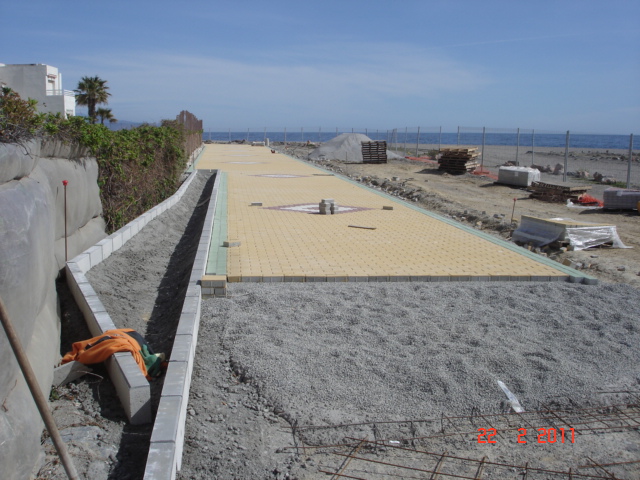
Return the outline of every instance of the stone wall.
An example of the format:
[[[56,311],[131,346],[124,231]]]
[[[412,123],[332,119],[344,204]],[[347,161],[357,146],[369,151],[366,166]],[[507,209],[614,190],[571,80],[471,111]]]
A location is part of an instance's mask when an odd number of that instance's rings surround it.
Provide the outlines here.
[[[43,143],[34,141],[24,146],[0,144],[0,293],[44,394],[48,397],[54,369],[60,358],[60,320],[55,281],[65,263],[64,231],[64,189],[62,181],[67,180],[67,213],[68,257],[73,257],[106,236],[97,182],[98,168],[96,160],[88,157],[85,149],[56,142]],[[43,424],[8,342],[4,331],[0,330],[0,461],[3,479],[26,479],[41,457],[40,440]]]

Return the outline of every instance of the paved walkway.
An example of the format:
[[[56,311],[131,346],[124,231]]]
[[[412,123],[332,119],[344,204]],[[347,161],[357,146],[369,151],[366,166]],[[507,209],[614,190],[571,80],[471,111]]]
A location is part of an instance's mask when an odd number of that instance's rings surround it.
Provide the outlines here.
[[[330,173],[261,146],[235,145],[207,145],[197,164],[197,169],[217,169],[222,176],[207,274],[227,275],[227,282],[254,281],[509,281],[547,281],[566,280],[593,283],[594,279],[509,243]],[[333,199],[339,209],[335,215],[320,215],[318,205],[322,199]],[[222,246],[225,241],[231,246]]]

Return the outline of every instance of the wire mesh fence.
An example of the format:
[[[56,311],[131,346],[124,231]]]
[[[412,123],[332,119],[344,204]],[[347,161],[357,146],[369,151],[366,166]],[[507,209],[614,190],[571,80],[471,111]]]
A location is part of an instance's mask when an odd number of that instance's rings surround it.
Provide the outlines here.
[[[405,157],[436,157],[443,148],[476,148],[479,152],[479,172],[497,176],[500,165],[510,165],[539,168],[548,181],[593,181],[610,186],[626,188],[640,188],[640,152],[634,150],[634,135],[618,135],[512,128],[459,127],[454,131],[445,131],[439,126],[426,127],[407,127],[388,129],[341,127],[315,127],[281,128],[272,127],[237,129],[210,129],[203,134],[203,139],[208,141],[245,143],[256,142],[279,142],[287,144],[316,143],[326,142],[343,133],[361,133],[373,140],[383,140],[387,142],[389,149]]]

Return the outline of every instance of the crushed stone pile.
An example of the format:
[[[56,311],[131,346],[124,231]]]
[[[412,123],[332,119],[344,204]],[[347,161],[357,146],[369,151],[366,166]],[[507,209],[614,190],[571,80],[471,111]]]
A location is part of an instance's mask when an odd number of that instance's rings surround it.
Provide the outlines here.
[[[367,135],[356,133],[344,133],[321,145],[312,151],[309,155],[309,160],[339,160],[347,162],[359,163],[363,163],[362,148],[362,142],[371,142],[372,140]],[[402,157],[387,149],[387,159],[401,159]]]

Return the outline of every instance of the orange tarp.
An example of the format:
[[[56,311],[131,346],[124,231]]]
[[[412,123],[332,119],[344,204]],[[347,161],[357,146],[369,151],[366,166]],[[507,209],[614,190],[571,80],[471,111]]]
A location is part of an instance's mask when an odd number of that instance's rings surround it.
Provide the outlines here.
[[[141,347],[137,341],[125,332],[132,332],[134,329],[115,329],[109,330],[99,336],[86,340],[73,343],[71,351],[64,355],[61,362],[63,364],[73,361],[78,361],[86,365],[94,364],[103,362],[113,354],[119,352],[130,352],[144,375],[147,377],[147,369],[143,358],[140,353]]]

